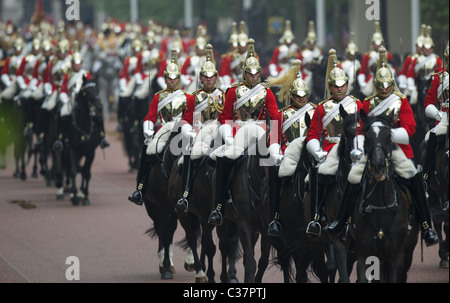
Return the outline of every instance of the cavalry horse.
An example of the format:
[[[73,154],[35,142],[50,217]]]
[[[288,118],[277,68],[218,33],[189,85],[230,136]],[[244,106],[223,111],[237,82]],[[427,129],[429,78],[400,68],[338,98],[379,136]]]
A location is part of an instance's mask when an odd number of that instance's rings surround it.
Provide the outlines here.
[[[217,147],[216,145],[221,139],[217,132],[219,124],[216,120],[206,121],[194,142],[190,151],[191,157],[191,163],[187,162],[190,158],[183,156],[177,159],[177,164],[172,167],[171,177],[169,183],[169,193],[174,207],[184,192],[189,193],[186,198],[188,201],[188,208],[186,213],[177,211],[179,221],[186,234],[186,240],[187,244],[192,251],[194,259],[195,281],[198,283],[206,282],[211,283],[215,282],[214,278],[215,274],[213,266],[213,261],[216,251],[216,246],[213,240],[213,231],[215,226],[208,223],[209,214],[211,213],[213,204],[215,169],[209,158],[210,153]],[[230,238],[227,231],[234,223],[227,220],[221,226],[217,227],[217,232],[219,236],[219,247],[222,254],[222,272],[220,276],[221,282],[228,283],[237,281],[235,264],[239,255],[236,251],[238,251],[238,237]],[[181,166],[177,165],[182,157],[184,162],[180,165],[191,165],[188,177],[188,188],[182,188]],[[199,237],[201,240],[201,252],[199,257],[197,250]],[[208,265],[206,270],[206,256],[208,259]],[[228,260],[229,262],[229,270],[227,271]]]
[[[434,158],[435,159],[427,180],[429,198],[428,200],[434,226],[440,240],[438,253],[440,258],[439,268],[449,268],[449,217],[448,213],[442,213],[446,203],[449,199],[449,145],[448,122],[447,125],[440,125],[436,127],[437,143],[436,148],[433,152]],[[422,159],[422,165],[423,163],[424,159]],[[441,134],[445,132],[445,135]]]
[[[261,283],[265,271],[269,264],[270,250],[272,246],[280,253],[284,253],[284,247],[277,238],[267,236],[267,228],[269,221],[268,176],[267,167],[263,162],[267,152],[265,131],[258,124],[248,124],[238,130],[234,139],[236,144],[224,150],[224,155],[233,167],[229,181],[229,187],[233,203],[225,206],[225,218],[236,223],[243,254],[244,274],[244,283]],[[284,281],[289,283],[289,269],[287,263],[279,263],[283,272]],[[261,254],[257,267],[255,257],[255,245],[260,237]]]
[[[96,111],[102,110],[99,98],[96,84],[93,80],[89,80],[83,75],[82,86],[74,101],[72,115],[72,123],[68,131],[68,141],[70,165],[69,171],[71,183],[70,198],[73,205],[79,205],[81,200],[83,205],[90,205],[89,194],[89,184],[91,177],[91,170],[95,155],[96,149],[99,145],[101,139],[100,134],[100,130],[95,121]],[[76,181],[76,176],[80,170],[81,176],[81,182],[80,189],[78,192]],[[84,158],[84,162],[81,167],[80,163]]]
[[[337,172],[332,183],[325,187],[325,192],[323,196],[323,203],[325,218],[328,225],[336,219],[346,183],[353,162],[350,156],[350,152],[354,149],[354,139],[357,134],[357,125],[359,121],[359,113],[349,114],[340,105],[340,116],[344,119],[343,126],[343,132],[337,147],[337,153],[339,161]],[[334,282],[337,268],[339,275],[339,283],[350,283],[349,277],[355,260],[353,253],[349,253],[350,246],[352,243],[352,239],[342,235],[331,236],[332,243],[326,245],[327,266],[328,266],[330,275],[329,280],[332,284]]]
[[[159,129],[152,140],[147,147],[147,151],[151,158],[146,189],[144,196],[144,203],[148,216],[153,220],[154,226],[145,232],[152,238],[157,237],[158,241],[158,256],[160,261],[159,270],[161,275],[161,279],[173,279],[174,267],[172,259],[172,247],[173,239],[178,223],[178,219],[169,196],[169,183],[171,172],[179,153],[183,148],[178,143],[182,143],[179,123],[173,121],[167,123]],[[192,254],[189,250],[185,263],[185,268],[191,268],[192,263]]]
[[[417,220],[410,222],[412,207],[411,201],[406,188],[397,182],[391,158],[393,153],[398,146],[391,141],[391,129],[393,125],[393,111],[389,116],[383,115],[368,117],[364,111],[360,111],[361,117],[364,127],[363,131],[365,138],[364,148],[367,159],[361,181],[362,192],[355,197],[356,203],[352,213],[352,221],[350,225],[350,231],[355,240],[357,259],[357,272],[358,282],[367,282],[373,280],[379,282],[398,283],[407,281],[407,273],[412,263],[413,252],[418,240],[418,236],[420,228]]]

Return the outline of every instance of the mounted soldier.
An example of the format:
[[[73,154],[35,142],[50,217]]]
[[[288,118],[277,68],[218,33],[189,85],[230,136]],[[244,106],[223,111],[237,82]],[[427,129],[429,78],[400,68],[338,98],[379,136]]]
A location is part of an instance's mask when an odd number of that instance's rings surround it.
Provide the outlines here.
[[[381,46],[374,82],[375,88],[374,95],[365,99],[363,103],[363,109],[369,116],[385,114],[389,114],[393,111],[395,120],[391,135],[392,141],[400,147],[392,151],[392,159],[395,173],[397,174],[397,182],[404,184],[409,190],[417,220],[421,223],[423,237],[427,246],[436,245],[439,241],[435,231],[431,227],[432,222],[430,216],[421,168],[417,168],[412,160],[414,156],[413,151],[409,142],[409,138],[414,134],[416,125],[415,119],[409,103],[406,97],[400,93],[392,73],[387,64],[387,52],[385,48]],[[352,198],[362,191],[360,183],[365,166],[367,162],[367,155],[363,155],[360,159],[351,169],[341,202],[339,213],[336,221],[331,223],[327,229],[332,233],[339,233],[345,226],[353,208],[353,203]],[[364,136],[360,135],[358,138],[361,142],[357,145],[361,155],[364,153]]]
[[[301,61],[295,59],[293,65],[285,75],[277,78],[269,77],[266,81],[268,87],[279,86],[280,88],[277,94],[278,101],[288,105],[279,111],[278,126],[278,131],[279,145],[273,145],[272,150],[273,154],[279,153],[280,162],[273,166],[269,167],[269,184],[270,222],[268,228],[268,235],[280,236],[282,230],[282,226],[280,220],[280,193],[282,186],[282,179],[288,177],[292,176],[299,162],[303,146],[303,142],[306,137],[308,127],[306,124],[306,115],[313,116],[316,105],[308,101],[310,95],[306,82],[300,77]]]
[[[348,77],[343,70],[338,67],[336,51],[332,48],[329,52],[329,58],[326,77],[327,93],[328,98],[318,104],[315,110],[307,136],[307,141],[306,148],[316,161],[316,165],[310,169],[309,180],[311,191],[310,193],[311,197],[310,201],[312,220],[309,224],[306,233],[313,237],[320,235],[321,227],[320,221],[323,219],[323,195],[327,186],[333,183],[338,170],[339,160],[337,149],[340,138],[343,131],[343,119],[339,111],[341,105],[348,114],[357,114],[362,107],[361,101],[351,95],[347,95],[348,85]],[[359,143],[355,141],[355,146]]]
[[[230,151],[235,157],[237,148],[236,143],[239,144],[241,149],[245,149],[249,142],[236,142],[233,136],[233,129],[239,128],[236,134],[239,134],[239,130],[247,131],[244,128],[248,126],[254,126],[258,129],[262,129],[260,125],[265,123],[266,115],[269,115],[270,120],[276,121],[278,117],[278,109],[275,97],[270,89],[261,83],[260,75],[261,69],[260,63],[255,56],[254,40],[249,38],[248,45],[247,56],[242,69],[242,74],[243,82],[232,86],[227,92],[225,101],[224,108],[218,119],[221,124],[219,128],[219,133],[225,142],[224,148],[217,148],[218,152],[214,154],[216,158],[215,203],[215,208],[208,218],[208,222],[215,225],[221,225],[223,217],[223,202],[228,200],[228,204],[231,199],[228,186],[234,164],[227,151]]]
[[[214,59],[213,49],[211,44],[206,45],[206,61],[202,66],[200,72],[200,80],[202,88],[194,92],[188,99],[184,112],[182,120],[185,122],[181,129],[181,133],[191,142],[191,150],[184,155],[182,169],[182,196],[178,201],[176,205],[176,210],[180,212],[187,212],[189,205],[188,200],[190,187],[193,182],[193,168],[192,161],[198,160],[202,153],[196,153],[193,148],[194,143],[204,125],[216,122],[223,109],[225,98],[225,92],[219,88],[220,82]],[[204,139],[200,135],[199,140]],[[206,142],[209,144],[212,142]]]
[[[176,49],[172,49],[171,56],[171,61],[167,66],[164,72],[165,79],[167,88],[155,94],[150,104],[149,110],[143,122],[143,131],[145,139],[142,151],[137,178],[137,184],[136,189],[128,198],[128,200],[138,205],[142,205],[148,178],[151,166],[155,161],[156,155],[150,152],[147,145],[150,145],[160,129],[170,122],[176,122],[180,120],[189,96],[186,92],[180,89],[181,85],[181,73],[178,61]],[[159,128],[156,128],[158,119],[159,124]]]

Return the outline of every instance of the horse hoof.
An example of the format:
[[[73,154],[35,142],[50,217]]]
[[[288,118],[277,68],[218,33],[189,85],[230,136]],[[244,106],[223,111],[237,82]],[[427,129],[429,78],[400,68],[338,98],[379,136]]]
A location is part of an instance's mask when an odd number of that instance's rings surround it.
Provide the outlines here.
[[[236,278],[232,278],[234,279],[229,279],[228,283],[239,283],[239,280]]]
[[[78,198],[75,197],[71,199],[72,205],[76,206],[80,205],[80,202]]]
[[[87,206],[91,204],[90,203],[89,199],[85,198],[82,203],[83,206]]]
[[[441,260],[439,264],[439,268],[449,269],[449,260]]]
[[[194,264],[190,264],[185,262],[184,265],[185,270],[189,272],[195,271]]]
[[[165,272],[161,273],[161,279],[165,280],[169,279],[173,279],[173,275],[171,271],[163,271]]]
[[[27,175],[25,173],[21,173],[20,175],[20,179],[24,181],[27,179]]]
[[[33,172],[31,177],[34,178],[38,178],[38,176],[36,172]]]
[[[204,277],[196,277],[195,282],[196,283],[206,283],[208,282],[206,276],[202,276]]]
[[[164,272],[164,268],[163,266],[159,266],[159,272],[162,274]],[[175,270],[174,266],[171,266],[171,270],[172,274],[175,274],[176,273]]]
[[[62,194],[58,194],[56,197],[57,200],[64,200],[64,195]]]

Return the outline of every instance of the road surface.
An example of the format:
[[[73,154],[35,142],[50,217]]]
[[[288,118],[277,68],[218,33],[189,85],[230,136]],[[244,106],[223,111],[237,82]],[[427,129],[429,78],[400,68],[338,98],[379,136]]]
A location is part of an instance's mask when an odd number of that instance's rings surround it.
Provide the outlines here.
[[[194,283],[194,273],[186,272],[183,267],[185,254],[178,245],[174,245],[174,261],[176,273],[173,280],[161,280],[158,269],[157,242],[144,233],[152,224],[143,206],[137,206],[127,201],[127,197],[135,188],[135,172],[129,173],[126,157],[120,141],[120,135],[115,131],[116,123],[110,120],[106,125],[107,135],[112,145],[104,151],[98,148],[92,171],[92,179],[90,187],[91,206],[72,206],[67,195],[64,201],[56,200],[56,188],[46,186],[43,177],[31,178],[31,163],[27,168],[28,177],[26,181],[13,178],[14,166],[11,147],[8,151],[8,167],[0,172],[0,282],[5,283],[98,283]],[[423,249],[423,263],[421,259],[421,246],[418,242],[409,276],[408,282],[429,283],[449,283],[449,269],[439,269],[438,264],[437,246]],[[263,283],[282,283],[282,273],[275,267],[270,267],[264,275]],[[217,249],[215,264],[216,282],[220,273],[220,253]],[[184,233],[179,224],[175,237],[175,243],[183,239]],[[243,270],[242,263],[238,264],[238,279],[243,282]],[[79,272],[72,267],[78,263]],[[351,280],[353,283],[356,278],[353,273]]]

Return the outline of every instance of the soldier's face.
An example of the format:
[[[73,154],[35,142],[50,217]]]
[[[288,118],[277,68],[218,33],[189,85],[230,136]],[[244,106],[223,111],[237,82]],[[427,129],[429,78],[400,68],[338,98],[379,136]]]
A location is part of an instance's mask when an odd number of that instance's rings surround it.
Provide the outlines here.
[[[180,78],[178,77],[174,79],[168,78],[170,77],[165,77],[167,88],[170,90],[174,90],[178,85],[179,80],[180,82]]]
[[[381,88],[377,87],[378,95],[379,97],[384,99],[385,98],[391,95],[393,91],[394,87],[393,85],[392,85],[388,87],[383,89],[384,88]]]
[[[293,99],[292,99],[294,107],[300,108],[304,106],[308,101],[308,95],[301,97],[298,95],[293,95]]]
[[[217,76],[215,75],[211,77],[207,77],[206,75],[201,75],[200,77],[201,83],[202,83],[204,88],[209,91],[213,89],[215,87],[215,83],[217,78]]]
[[[249,85],[253,86],[257,84],[258,84],[259,79],[260,75],[260,72],[256,73],[257,74],[253,74],[246,72],[245,73],[245,74],[247,81]]]
[[[331,96],[332,94],[333,99],[340,101],[345,97],[347,93],[348,83],[343,84],[345,85],[339,86],[333,85],[329,85]]]

